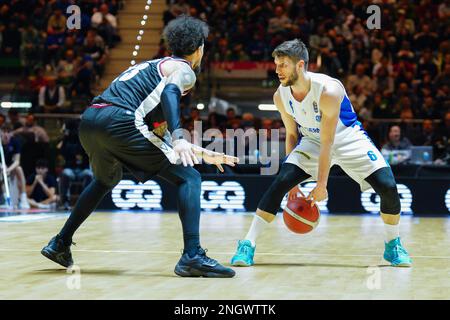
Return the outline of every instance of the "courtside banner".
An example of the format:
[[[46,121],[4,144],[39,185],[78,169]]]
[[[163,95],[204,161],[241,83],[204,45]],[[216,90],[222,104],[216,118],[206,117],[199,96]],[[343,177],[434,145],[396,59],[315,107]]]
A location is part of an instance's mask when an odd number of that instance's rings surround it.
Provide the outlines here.
[[[243,176],[233,175],[202,175],[201,206],[203,211],[223,211],[238,212],[255,211],[263,194],[274,180],[276,176],[247,175]],[[164,180],[157,178],[150,180],[143,184],[130,175],[124,175],[123,179],[103,200],[98,208],[100,210],[121,210],[176,211],[177,195],[176,188]],[[434,178],[397,178],[397,186],[401,201],[402,213],[407,214],[434,215],[450,214],[450,180]],[[361,192],[358,184],[347,177],[330,177],[328,184],[328,190],[329,198],[319,204],[320,211],[335,214],[353,213],[351,214],[370,213],[379,214],[380,197],[372,190]],[[315,182],[301,183],[301,190],[307,195],[315,186]],[[284,208],[287,201],[285,196],[280,209]]]

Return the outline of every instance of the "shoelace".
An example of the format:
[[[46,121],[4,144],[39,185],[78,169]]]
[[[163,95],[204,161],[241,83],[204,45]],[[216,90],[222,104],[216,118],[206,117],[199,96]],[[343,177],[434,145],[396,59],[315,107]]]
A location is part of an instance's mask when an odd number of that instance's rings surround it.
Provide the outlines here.
[[[243,246],[239,246],[238,253],[241,254],[248,255],[249,253],[249,247],[246,245],[241,245]]]
[[[402,247],[399,245],[397,245],[395,246],[393,251],[398,255],[400,254],[398,253],[403,254],[407,254],[406,250]]]
[[[207,253],[208,249],[200,249],[199,254],[199,255],[203,257],[205,263],[210,264],[215,264],[218,262],[214,259],[210,258],[206,255],[206,251]]]

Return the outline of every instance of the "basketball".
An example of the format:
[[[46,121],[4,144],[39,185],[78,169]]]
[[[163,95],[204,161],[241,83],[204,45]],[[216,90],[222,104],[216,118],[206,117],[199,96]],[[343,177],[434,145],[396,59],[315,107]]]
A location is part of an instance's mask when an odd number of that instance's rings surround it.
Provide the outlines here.
[[[290,201],[289,199],[283,212],[283,219],[285,224],[289,230],[295,233],[302,234],[308,233],[312,231],[319,224],[320,216],[320,212],[316,203],[312,208],[311,205],[311,201],[306,200],[304,197],[299,197]]]

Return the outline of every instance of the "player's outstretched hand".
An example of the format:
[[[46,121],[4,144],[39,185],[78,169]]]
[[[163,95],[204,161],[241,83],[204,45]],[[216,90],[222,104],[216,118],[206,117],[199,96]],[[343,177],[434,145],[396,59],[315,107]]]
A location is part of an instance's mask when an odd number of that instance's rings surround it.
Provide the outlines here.
[[[197,157],[194,153],[192,148],[192,144],[187,141],[183,139],[179,139],[179,140],[174,141],[173,145],[175,145],[173,149],[177,155],[178,155],[182,162],[183,166],[194,166],[194,164],[199,164],[200,162]]]
[[[224,164],[234,167],[236,163],[240,162],[239,161],[239,158],[232,156],[227,155],[223,153],[216,152],[205,149],[197,146],[193,146],[193,150],[195,154],[201,156],[204,161],[209,164],[213,164],[216,165],[220,172],[224,173],[224,170],[222,166]]]

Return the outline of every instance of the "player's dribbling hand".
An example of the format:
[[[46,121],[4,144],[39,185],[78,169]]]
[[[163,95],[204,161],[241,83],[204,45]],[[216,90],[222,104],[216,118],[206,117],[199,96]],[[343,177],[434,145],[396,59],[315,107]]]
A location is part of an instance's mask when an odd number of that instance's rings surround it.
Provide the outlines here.
[[[198,164],[200,163],[198,159],[194,153],[192,149],[192,144],[187,141],[183,139],[180,139],[173,142],[174,147],[173,148],[174,152],[178,155],[182,162],[183,166],[194,166],[194,164]]]
[[[321,185],[317,184],[316,186],[310,193],[306,199],[307,200],[311,200],[311,207],[314,206],[315,203],[322,201],[328,198],[328,193],[326,187],[326,186]]]
[[[302,195],[304,198],[304,195],[300,189],[298,185],[297,185],[293,188],[292,188],[288,194],[288,200],[292,200],[296,199],[298,194]]]

